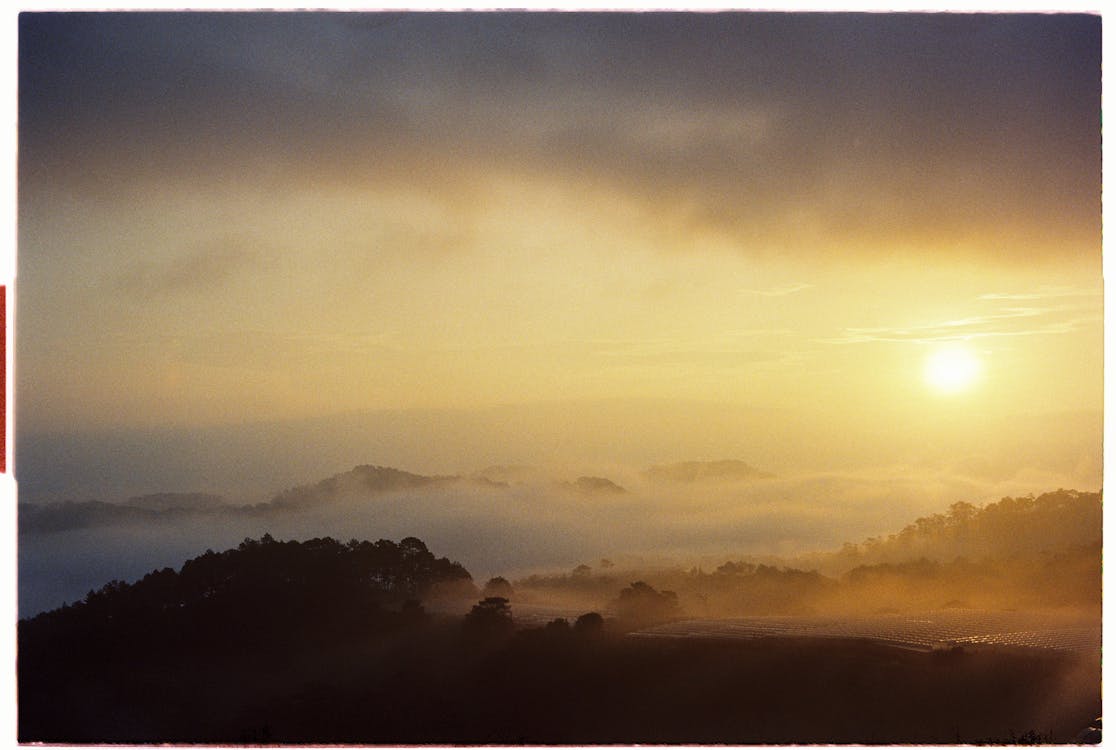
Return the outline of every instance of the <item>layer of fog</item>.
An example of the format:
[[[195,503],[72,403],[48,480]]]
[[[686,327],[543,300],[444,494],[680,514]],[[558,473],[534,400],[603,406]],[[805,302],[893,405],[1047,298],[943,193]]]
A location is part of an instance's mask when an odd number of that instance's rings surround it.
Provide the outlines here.
[[[1102,468],[1102,415],[1098,413],[1049,414],[1007,418],[878,414],[826,417],[820,412],[792,412],[715,403],[638,399],[523,405],[471,410],[382,411],[278,422],[191,429],[119,430],[80,434],[31,433],[17,425],[14,468],[21,502],[105,500],[162,492],[211,492],[238,502],[262,502],[283,488],[314,481],[362,463],[392,466],[424,474],[462,474],[496,463],[561,466],[570,479],[580,474],[611,474],[613,466],[641,467],[690,459],[738,458],[782,477],[824,473],[874,474],[880,466],[911,466],[917,474],[952,474],[981,484],[1019,482],[1036,493],[1062,486],[1092,491],[1100,487]]]
[[[710,564],[751,555],[783,555],[839,548],[843,543],[895,532],[918,517],[945,511],[954,501],[981,503],[1061,486],[1065,477],[1031,471],[998,481],[983,481],[962,475],[903,467],[857,472],[830,472],[733,482],[666,483],[649,481],[642,467],[615,465],[595,468],[628,491],[585,491],[549,472],[527,472],[504,488],[466,480],[407,490],[374,492],[344,481],[341,493],[316,498],[311,490],[309,507],[278,512],[180,515],[146,522],[83,528],[51,533],[22,533],[19,546],[20,617],[75,601],[112,579],[133,580],[158,567],[174,567],[208,549],[221,550],[267,533],[281,540],[331,536],[339,540],[420,537],[435,554],[463,563],[479,585],[496,574],[512,579],[532,573],[563,571],[608,558],[623,566]]]

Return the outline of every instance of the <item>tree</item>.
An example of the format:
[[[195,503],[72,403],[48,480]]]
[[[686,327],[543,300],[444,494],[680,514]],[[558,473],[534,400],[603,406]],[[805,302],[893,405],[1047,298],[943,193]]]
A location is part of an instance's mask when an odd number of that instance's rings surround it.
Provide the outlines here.
[[[466,633],[475,637],[488,638],[509,635],[514,628],[514,623],[508,598],[500,597],[486,597],[476,604],[465,617],[463,624]]]
[[[952,504],[949,509],[949,518],[952,524],[960,526],[968,523],[977,515],[977,508],[969,502],[958,501]]]
[[[619,617],[629,625],[637,627],[655,622],[665,621],[679,616],[681,611],[674,591],[658,591],[643,581],[636,581],[621,591],[615,605]]]
[[[571,628],[568,621],[564,618],[556,618],[545,625],[544,630],[547,634],[558,635],[569,633]]]
[[[490,579],[484,586],[482,593],[484,597],[501,597],[509,599],[513,596],[514,592],[512,585],[504,578],[498,576]]]
[[[419,539],[415,537],[406,537],[399,542],[398,546],[404,557],[420,557],[428,554],[428,550],[425,544]]]
[[[604,619],[598,612],[590,612],[580,615],[576,620],[573,627],[575,633],[587,635],[602,632],[604,625]]]

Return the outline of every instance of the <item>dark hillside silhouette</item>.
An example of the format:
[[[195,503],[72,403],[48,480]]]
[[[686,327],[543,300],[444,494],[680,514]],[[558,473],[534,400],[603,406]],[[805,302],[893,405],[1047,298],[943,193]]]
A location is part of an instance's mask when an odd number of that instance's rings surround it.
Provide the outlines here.
[[[396,543],[385,540],[342,543],[328,537],[299,542],[279,542],[266,535],[259,540],[245,539],[238,548],[215,554],[212,550],[186,562],[178,573],[168,568],[153,572],[133,584],[112,581],[99,590],[90,592],[82,602],[34,617],[25,624],[35,632],[64,629],[74,624],[121,623],[142,627],[147,624],[172,623],[182,611],[194,617],[191,627],[212,623],[218,630],[235,619],[263,623],[273,614],[288,622],[293,617],[304,617],[304,628],[338,628],[346,618],[359,622],[383,608],[422,597],[438,586],[471,586],[471,575],[457,563],[432,555],[421,540],[410,536]]]
[[[133,616],[117,610],[94,625],[71,615],[72,630],[43,630],[44,618],[23,624],[20,657],[20,741],[161,743],[165,742],[328,744],[733,744],[1009,742],[1012,737],[1025,736],[1063,742],[1075,736],[1099,711],[1099,661],[1072,654],[1007,649],[916,653],[859,641],[766,638],[752,641],[653,641],[621,637],[591,612],[572,625],[560,619],[538,628],[513,631],[505,599],[482,600],[465,619],[432,617],[412,603],[368,617],[357,632],[309,630],[287,619],[275,627],[287,636],[245,653],[246,640],[228,628],[228,646],[163,621],[136,628],[122,624]],[[116,599],[121,588],[104,591],[102,605]]]
[[[167,701],[155,713],[171,710],[184,698],[163,675],[175,675],[209,696],[191,699],[205,704],[226,687],[205,685],[207,680],[273,666],[289,667],[306,653],[336,652],[333,658],[344,658],[344,649],[362,645],[371,634],[400,632],[425,617],[416,601],[444,588],[475,595],[470,574],[458,564],[435,556],[417,538],[342,543],[330,538],[280,542],[266,535],[260,540],[247,539],[237,548],[218,553],[210,551],[186,562],[178,572],[163,568],[132,584],[112,581],[80,602],[18,623],[20,734],[25,737],[83,742],[110,738],[131,739],[157,738],[138,725],[130,736],[131,725],[84,714],[82,707],[97,704],[96,696],[118,695],[121,711],[133,700],[153,711],[149,701]],[[114,705],[101,705],[98,710],[108,717],[117,715]],[[50,729],[73,727],[55,736]],[[58,690],[71,700],[58,700]]]

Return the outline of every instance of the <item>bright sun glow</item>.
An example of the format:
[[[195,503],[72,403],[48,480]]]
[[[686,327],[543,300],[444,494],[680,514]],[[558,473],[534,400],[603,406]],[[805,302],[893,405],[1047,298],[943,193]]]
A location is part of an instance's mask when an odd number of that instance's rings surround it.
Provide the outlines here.
[[[968,389],[974,385],[979,377],[982,369],[980,360],[968,349],[956,346],[937,350],[930,354],[926,361],[924,375],[928,385],[939,392],[948,394],[957,393]]]

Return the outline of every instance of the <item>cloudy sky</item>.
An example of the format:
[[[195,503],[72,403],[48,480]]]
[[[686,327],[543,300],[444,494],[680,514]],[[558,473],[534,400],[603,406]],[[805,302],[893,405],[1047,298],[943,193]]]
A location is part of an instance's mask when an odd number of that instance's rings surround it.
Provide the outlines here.
[[[1100,17],[1083,15],[613,14],[96,14],[23,14],[20,19],[17,442],[98,431],[215,428],[389,409],[441,414],[569,403],[569,420],[617,399],[761,410],[803,427],[797,468],[810,469],[811,456],[860,444],[872,451],[901,435],[947,454],[960,433],[972,438],[950,460],[969,460],[974,434],[984,446],[1012,438],[991,428],[1046,414],[1064,430],[1037,429],[1024,460],[1065,445],[1066,434],[1102,410]],[[1068,481],[1100,483],[1100,436],[1089,431]],[[521,446],[520,435],[489,420],[485,458]],[[734,446],[657,459],[749,458]],[[477,467],[410,466],[443,471]]]

